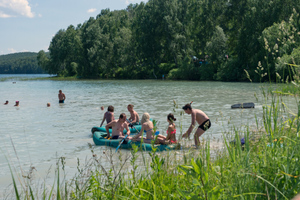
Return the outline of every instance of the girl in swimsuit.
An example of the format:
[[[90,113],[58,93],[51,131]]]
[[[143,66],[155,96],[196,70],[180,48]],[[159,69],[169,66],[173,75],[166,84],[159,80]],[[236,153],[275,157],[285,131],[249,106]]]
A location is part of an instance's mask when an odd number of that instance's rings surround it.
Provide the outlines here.
[[[135,136],[131,139],[134,141],[138,141],[140,142],[142,138],[142,134],[145,133],[146,133],[146,138],[143,138],[144,143],[151,143],[151,141],[155,139],[153,136],[154,135],[154,131],[153,130],[154,126],[152,122],[151,120],[150,122],[150,117],[149,113],[144,113],[141,120],[142,127],[140,133]],[[158,142],[158,143],[162,143],[163,141],[164,140],[159,137],[157,138]]]
[[[169,123],[168,129],[167,131],[167,135],[165,143],[168,144],[168,143],[171,144],[176,144],[177,142],[175,134],[176,134],[176,129],[174,121],[176,121],[176,119],[172,113],[171,113],[167,115],[167,120]]]

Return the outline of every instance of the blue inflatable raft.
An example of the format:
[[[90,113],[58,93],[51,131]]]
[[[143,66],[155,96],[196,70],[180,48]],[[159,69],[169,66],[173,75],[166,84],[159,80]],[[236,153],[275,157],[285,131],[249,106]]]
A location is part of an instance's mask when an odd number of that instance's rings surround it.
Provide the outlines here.
[[[148,143],[134,142],[130,140],[127,140],[127,142],[123,143],[120,148],[125,149],[131,149],[133,144],[134,145],[135,145],[142,149],[146,151],[152,151],[153,148],[156,148],[160,151],[171,150],[180,149],[180,144],[173,144],[165,145],[157,144],[153,145]],[[123,139],[106,139],[105,137],[107,136],[106,132],[95,131],[93,135],[93,140],[96,146],[97,145],[104,145],[114,147],[118,147],[120,142]]]

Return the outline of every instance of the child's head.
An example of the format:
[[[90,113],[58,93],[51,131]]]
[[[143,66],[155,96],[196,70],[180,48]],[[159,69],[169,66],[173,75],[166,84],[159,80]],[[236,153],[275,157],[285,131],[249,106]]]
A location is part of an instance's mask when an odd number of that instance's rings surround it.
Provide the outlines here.
[[[168,120],[172,122],[176,121],[176,119],[172,113],[169,113],[167,117]]]
[[[129,104],[127,107],[128,111],[132,111],[134,106],[135,105]]]
[[[148,121],[150,121],[150,117],[149,113],[145,113],[142,115],[141,124],[142,124]]]
[[[120,120],[122,121],[120,122],[125,122],[126,120],[126,115],[127,114],[124,113],[120,114],[119,119]]]
[[[114,108],[111,104],[110,107],[109,105],[107,111],[112,112],[114,112]]]

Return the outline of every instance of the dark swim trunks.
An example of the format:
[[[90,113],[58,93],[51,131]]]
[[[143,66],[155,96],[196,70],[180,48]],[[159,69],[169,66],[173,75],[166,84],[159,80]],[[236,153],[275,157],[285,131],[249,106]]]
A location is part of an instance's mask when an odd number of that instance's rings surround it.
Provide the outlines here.
[[[201,129],[205,131],[209,129],[211,126],[211,124],[210,119],[208,119],[202,123],[199,127]]]
[[[64,100],[59,100],[59,103],[64,103]]]
[[[118,139],[120,137],[118,136],[113,136],[112,139]]]

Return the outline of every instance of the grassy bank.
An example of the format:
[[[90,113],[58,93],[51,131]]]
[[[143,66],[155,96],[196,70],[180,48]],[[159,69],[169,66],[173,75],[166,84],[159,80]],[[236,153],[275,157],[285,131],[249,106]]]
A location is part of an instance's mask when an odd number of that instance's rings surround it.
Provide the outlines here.
[[[291,110],[282,100],[282,95],[268,90],[262,90],[264,101],[262,121],[257,120],[256,127],[235,127],[231,130],[224,130],[223,141],[225,148],[218,150],[211,150],[210,141],[204,141],[199,149],[192,149],[184,151],[156,152],[140,152],[138,148],[134,148],[131,152],[125,153],[121,151],[115,153],[113,148],[103,152],[99,152],[99,148],[91,146],[91,158],[83,165],[78,163],[78,174],[71,180],[66,180],[66,171],[64,165],[64,158],[60,158],[57,163],[56,178],[50,186],[45,182],[40,185],[32,183],[30,174],[23,177],[13,173],[14,193],[10,195],[17,199],[210,199],[292,199],[300,190],[300,173],[299,169],[300,147],[300,139],[298,135],[300,127],[300,109],[297,97],[294,97],[298,110]],[[112,164],[109,168],[102,166],[104,160]],[[243,147],[239,141],[244,136],[246,141]],[[236,143],[231,143],[231,139],[235,139]]]

